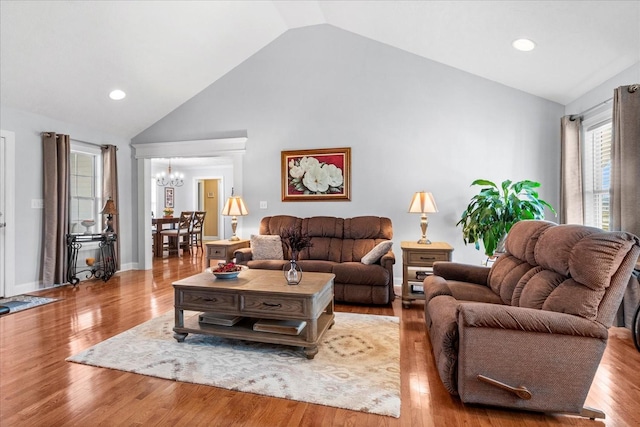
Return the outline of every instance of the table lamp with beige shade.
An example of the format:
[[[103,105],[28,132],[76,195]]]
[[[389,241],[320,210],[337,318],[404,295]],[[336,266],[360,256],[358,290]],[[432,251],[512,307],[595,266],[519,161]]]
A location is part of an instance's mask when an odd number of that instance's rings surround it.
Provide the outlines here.
[[[236,235],[237,221],[237,216],[243,216],[248,215],[248,211],[243,200],[240,196],[234,196],[232,190],[232,195],[228,198],[222,210],[221,214],[225,216],[232,216],[231,224],[233,236],[228,240],[233,241],[237,241],[241,239]]]
[[[114,233],[113,224],[113,215],[117,214],[117,210],[115,204],[115,203],[111,197],[109,197],[105,204],[103,209],[100,213],[108,216],[105,223],[106,229],[105,227],[104,233]]]
[[[426,235],[427,235],[428,222],[427,213],[433,213],[438,212],[438,210],[432,193],[423,191],[421,192],[416,192],[414,195],[409,208],[409,213],[421,213],[421,220],[420,224],[422,233],[422,238],[416,243],[423,244],[431,244],[431,241],[427,239]]]

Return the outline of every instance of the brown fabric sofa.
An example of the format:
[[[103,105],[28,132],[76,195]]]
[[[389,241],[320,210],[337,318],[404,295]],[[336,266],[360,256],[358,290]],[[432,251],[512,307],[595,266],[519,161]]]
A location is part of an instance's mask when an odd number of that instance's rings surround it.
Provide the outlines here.
[[[449,392],[460,397],[463,402],[485,404],[545,412],[563,412],[580,414],[592,418],[605,416],[601,411],[582,407],[607,343],[608,334],[640,251],[639,237],[623,232],[605,232],[596,228],[574,225],[557,225],[549,222],[532,220],[517,222],[508,234],[505,254],[500,256],[491,268],[453,263],[438,262],[434,266],[434,275],[425,279],[425,320],[440,378]]]
[[[376,263],[367,265],[360,262],[363,257],[380,242],[392,239],[393,233],[391,219],[382,217],[366,216],[350,218],[342,218],[321,216],[304,218],[283,215],[263,217],[260,223],[259,235],[280,235],[282,230],[293,227],[309,235],[313,246],[304,250],[299,254],[299,264],[304,272],[327,272],[335,274],[334,287],[335,300],[341,302],[369,304],[389,304],[394,299],[393,278],[393,268],[395,257],[392,251],[387,252]],[[253,268],[282,270],[290,255],[283,246],[284,260],[253,260],[251,248],[240,249],[235,252],[236,262]]]

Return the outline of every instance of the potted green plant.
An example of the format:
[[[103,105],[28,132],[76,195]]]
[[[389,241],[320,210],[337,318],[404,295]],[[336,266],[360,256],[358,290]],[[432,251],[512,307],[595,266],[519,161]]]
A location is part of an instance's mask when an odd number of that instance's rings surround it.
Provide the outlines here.
[[[539,198],[536,188],[540,187],[540,183],[528,180],[519,181],[515,183],[510,180],[503,181],[500,187],[488,180],[479,179],[470,184],[483,186],[479,193],[473,197],[456,225],[462,226],[464,244],[474,243],[477,250],[481,249],[479,244],[481,240],[487,256],[492,257],[496,251],[503,252],[504,239],[513,225],[520,220],[533,219],[544,219],[544,210],[546,206],[555,216],[556,210],[547,202]]]
[[[164,207],[163,212],[165,218],[170,218],[173,216],[174,210],[173,208],[165,208]]]

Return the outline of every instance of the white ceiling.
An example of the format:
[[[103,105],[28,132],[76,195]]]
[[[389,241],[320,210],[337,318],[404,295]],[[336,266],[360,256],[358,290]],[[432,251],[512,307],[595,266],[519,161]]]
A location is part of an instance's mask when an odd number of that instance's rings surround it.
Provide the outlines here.
[[[169,113],[288,30],[309,25],[328,24],[565,105],[611,77],[640,61],[640,1],[183,1],[14,1],[0,0],[0,99],[3,105],[131,138]],[[526,36],[538,43],[535,51],[524,53],[511,49],[511,41]],[[106,96],[113,88],[121,88],[129,95],[122,101],[112,101]]]

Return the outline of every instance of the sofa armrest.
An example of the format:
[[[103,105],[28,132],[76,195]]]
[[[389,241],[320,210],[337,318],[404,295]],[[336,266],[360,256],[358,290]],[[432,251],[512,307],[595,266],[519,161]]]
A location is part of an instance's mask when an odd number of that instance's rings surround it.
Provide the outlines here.
[[[470,302],[457,305],[459,342],[458,353],[457,382],[460,399],[466,403],[495,405],[542,412],[580,413],[607,343],[607,329],[599,323],[568,314],[541,310],[492,304]],[[517,394],[507,391],[496,383],[503,384],[515,389],[528,391],[528,397],[524,399]]]
[[[474,283],[487,286],[488,282],[488,276],[490,271],[490,267],[479,266],[475,265],[444,261],[438,261],[434,263],[433,268],[434,274],[442,277],[448,280],[452,280],[471,283]]]
[[[392,251],[388,251],[387,253],[383,255],[380,259],[380,263],[383,268],[384,266],[384,268],[392,271],[393,266],[395,263],[395,256],[393,252]]]
[[[448,296],[452,296],[451,290],[447,284],[446,280],[442,277],[437,275],[428,275],[423,281],[423,287],[425,294],[425,308],[427,308],[429,302],[433,297],[444,295]]]
[[[234,255],[236,259],[236,264],[245,265],[246,265],[248,261],[252,260],[252,249],[250,248],[240,248],[240,249],[235,250]]]
[[[568,314],[542,310],[494,304],[468,302],[459,304],[457,311],[459,328],[489,328],[538,333],[568,335],[606,340],[608,336],[607,328],[594,321]]]

